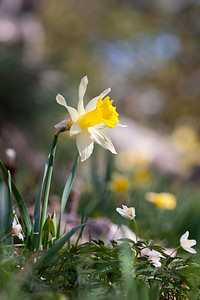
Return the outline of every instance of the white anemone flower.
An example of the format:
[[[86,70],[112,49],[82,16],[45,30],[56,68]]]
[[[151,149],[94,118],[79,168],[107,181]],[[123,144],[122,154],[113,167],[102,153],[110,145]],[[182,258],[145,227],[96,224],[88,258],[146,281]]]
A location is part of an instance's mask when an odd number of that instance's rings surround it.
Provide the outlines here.
[[[162,263],[161,265],[160,259],[163,258],[162,254],[157,251],[153,250],[151,250],[149,254],[148,261],[150,261],[150,263],[151,263],[156,267],[161,267]]]
[[[76,142],[80,157],[82,162],[89,158],[93,151],[94,146],[94,142],[100,145],[104,148],[110,150],[113,154],[117,153],[113,144],[111,140],[104,130],[106,127],[111,128],[118,126],[126,127],[120,124],[118,118],[118,113],[116,112],[116,108],[112,106],[113,101],[109,97],[103,98],[112,90],[109,88],[104,90],[101,94],[89,101],[85,108],[84,105],[83,98],[85,94],[88,82],[87,76],[82,78],[79,87],[79,99],[77,109],[67,105],[65,98],[62,95],[58,94],[56,98],[57,103],[65,107],[68,111],[70,115],[71,119],[70,121],[65,120],[61,122],[54,127],[59,128],[66,127],[69,132],[69,136],[76,136]]]
[[[195,249],[191,248],[192,246],[196,245],[196,240],[188,240],[189,235],[189,231],[186,231],[185,234],[182,235],[180,239],[180,244],[183,249],[191,253],[195,253],[193,254],[197,253]]]
[[[161,265],[162,265],[160,261],[160,257],[158,256],[149,256],[148,259],[150,262],[151,263],[156,267],[161,267]]]
[[[123,217],[127,219],[133,220],[134,219],[136,215],[135,212],[135,208],[132,207],[128,208],[127,206],[123,205],[122,204],[122,208],[116,208],[116,211]]]
[[[14,218],[12,225],[12,230],[13,228],[14,235],[16,235],[19,239],[24,240],[24,237],[22,233],[22,228],[20,224],[17,224],[16,220]]]

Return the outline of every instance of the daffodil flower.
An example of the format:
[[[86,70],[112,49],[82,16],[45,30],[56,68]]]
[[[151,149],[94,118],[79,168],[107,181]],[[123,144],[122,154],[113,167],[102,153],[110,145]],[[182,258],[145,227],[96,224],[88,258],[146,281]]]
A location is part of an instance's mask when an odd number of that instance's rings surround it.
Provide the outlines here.
[[[105,128],[112,128],[116,126],[124,126],[119,123],[118,117],[118,113],[116,112],[116,108],[112,106],[113,101],[109,97],[103,98],[112,90],[109,88],[104,90],[101,94],[89,101],[85,108],[84,105],[83,98],[85,94],[88,82],[87,76],[82,78],[79,87],[79,98],[77,110],[70,106],[68,106],[63,96],[58,94],[56,98],[57,103],[65,107],[68,111],[70,115],[71,119],[69,122],[63,121],[55,126],[57,128],[62,128],[64,125],[69,131],[69,136],[76,136],[76,142],[80,157],[82,162],[89,158],[93,151],[94,145],[94,141],[100,145],[104,148],[110,150],[113,154],[117,153],[113,144],[111,140],[108,136],[104,131]]]
[[[14,219],[12,224],[12,228],[15,236],[17,236],[19,239],[24,240],[24,237],[22,233],[22,228],[20,224],[17,224],[16,220]]]
[[[122,208],[116,208],[116,211],[123,217],[127,219],[133,220],[134,219],[136,215],[135,212],[135,208],[132,207],[128,208],[127,206],[123,205],[122,204]]]
[[[180,244],[183,249],[191,253],[195,253],[193,254],[197,253],[195,249],[192,248],[192,246],[196,245],[196,240],[188,240],[189,235],[189,231],[186,231],[185,234],[182,235],[180,239]]]

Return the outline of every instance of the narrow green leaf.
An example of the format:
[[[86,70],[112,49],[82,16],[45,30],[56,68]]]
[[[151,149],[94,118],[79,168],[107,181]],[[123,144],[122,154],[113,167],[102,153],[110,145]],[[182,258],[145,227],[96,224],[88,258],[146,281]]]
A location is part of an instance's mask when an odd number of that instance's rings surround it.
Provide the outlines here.
[[[149,294],[149,300],[157,300],[159,299],[160,287],[160,283],[158,283],[152,287],[151,288]]]
[[[70,173],[66,182],[65,185],[62,196],[61,201],[61,208],[60,213],[58,226],[57,233],[57,238],[61,237],[60,236],[60,229],[62,216],[64,212],[64,210],[66,206],[68,199],[72,186],[73,181],[77,166],[79,159],[79,155],[77,154],[75,161]]]
[[[19,211],[22,222],[23,228],[27,235],[27,237],[29,237],[32,231],[32,226],[30,218],[24,201],[21,196],[13,180],[10,180],[11,184],[12,191],[16,201]],[[0,160],[0,169],[1,169],[3,174],[5,177],[7,182],[9,182],[9,173],[6,168]]]
[[[0,237],[2,237],[5,235],[11,234],[11,229],[10,218],[8,218],[12,215],[10,211],[9,212],[10,208],[9,202],[10,202],[9,198],[9,193],[8,188],[5,184],[2,178],[0,176]],[[6,240],[8,241],[7,237]]]
[[[95,223],[93,222],[88,222],[79,225],[75,227],[62,238],[54,245],[47,251],[43,254],[41,258],[33,265],[33,270],[38,270],[47,265],[51,261],[52,257],[56,255],[56,254],[73,235],[75,232],[84,226],[90,223]]]
[[[39,248],[41,247],[42,237],[42,229],[45,222],[47,211],[47,207],[49,196],[51,181],[53,169],[53,164],[55,156],[56,151],[56,147],[58,139],[58,135],[55,135],[53,141],[50,153],[48,158],[46,174],[44,189],[42,205],[42,209],[41,216],[40,224],[39,243]]]
[[[75,246],[77,246],[80,239],[82,235],[84,228],[83,226],[80,231],[79,235],[75,244]],[[82,223],[84,223],[84,216],[82,213],[81,222]],[[86,223],[88,218],[88,217],[86,217],[85,220]]]
[[[43,191],[46,178],[48,165],[49,158],[49,156],[45,165],[45,168],[41,185],[37,196],[34,210],[33,223],[33,249],[35,249],[37,250],[39,246],[39,240],[40,222],[40,209],[42,194]]]

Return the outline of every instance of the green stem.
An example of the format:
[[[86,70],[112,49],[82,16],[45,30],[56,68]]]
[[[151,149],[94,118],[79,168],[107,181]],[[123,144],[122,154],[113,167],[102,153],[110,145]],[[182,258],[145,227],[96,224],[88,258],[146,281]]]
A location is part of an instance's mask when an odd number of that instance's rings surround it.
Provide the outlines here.
[[[39,248],[41,247],[42,239],[42,232],[43,226],[45,222],[47,212],[47,208],[49,196],[51,181],[53,169],[53,165],[56,149],[56,147],[58,139],[58,135],[57,133],[54,137],[52,145],[50,154],[49,155],[48,167],[47,169],[46,180],[44,190],[42,205],[41,219],[40,223],[39,242]]]
[[[168,260],[169,262],[169,258],[172,257],[173,254],[177,251],[178,251],[178,250],[181,246],[180,245],[174,249],[166,260],[164,264],[166,267]]]
[[[136,219],[133,219],[135,224],[135,228],[136,240],[136,244],[138,241],[138,229],[137,224],[135,220]]]

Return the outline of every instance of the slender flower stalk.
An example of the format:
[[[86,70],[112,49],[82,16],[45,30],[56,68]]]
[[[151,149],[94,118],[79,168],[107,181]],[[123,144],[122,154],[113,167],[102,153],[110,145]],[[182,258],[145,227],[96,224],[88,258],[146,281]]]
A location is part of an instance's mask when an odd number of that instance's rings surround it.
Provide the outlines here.
[[[57,133],[54,137],[50,153],[48,159],[48,165],[45,183],[44,190],[42,205],[42,209],[40,222],[39,241],[39,248],[41,247],[42,239],[42,232],[43,226],[45,222],[47,211],[47,207],[50,189],[52,175],[53,169],[53,165],[56,149],[58,139],[58,135]]]
[[[136,244],[138,241],[138,228],[136,220],[134,218],[135,228],[136,240]]]

